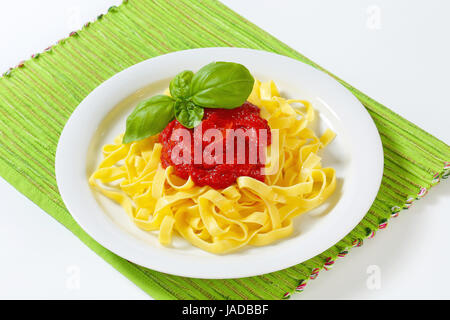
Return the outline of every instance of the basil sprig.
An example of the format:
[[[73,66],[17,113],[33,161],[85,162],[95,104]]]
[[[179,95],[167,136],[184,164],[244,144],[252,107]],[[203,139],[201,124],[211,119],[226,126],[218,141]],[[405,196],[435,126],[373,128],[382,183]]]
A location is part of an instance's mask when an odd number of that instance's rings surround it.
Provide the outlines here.
[[[187,100],[179,100],[175,102],[174,109],[175,116],[177,120],[187,128],[193,128],[200,124],[202,120],[204,113],[204,109],[191,101]]]
[[[128,117],[126,123],[126,131],[123,139],[123,143],[138,141],[161,132],[174,117],[186,128],[193,128],[200,124],[204,114],[204,108],[222,108],[231,109],[241,106],[246,100],[252,91],[254,79],[247,68],[241,64],[230,62],[213,62],[203,67],[195,74],[190,70],[183,71],[173,78],[169,86],[171,97],[163,95],[158,95],[140,103]]]
[[[169,87],[171,96],[177,99],[185,99],[189,98],[190,94],[190,86],[194,73],[191,71],[187,70],[180,73],[172,79],[172,80]]]
[[[126,131],[123,139],[123,143],[129,143],[134,141],[138,141],[161,132],[174,117],[173,103],[176,101],[172,98],[165,95],[157,95],[149,99],[138,104],[137,106],[129,116],[126,122]]]

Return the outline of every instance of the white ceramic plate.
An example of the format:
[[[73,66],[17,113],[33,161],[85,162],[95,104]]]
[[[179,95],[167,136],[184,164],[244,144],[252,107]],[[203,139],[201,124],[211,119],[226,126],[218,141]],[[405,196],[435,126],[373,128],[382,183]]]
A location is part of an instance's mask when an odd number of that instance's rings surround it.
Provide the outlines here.
[[[276,271],[302,262],[324,251],[339,241],[353,229],[363,217],[375,199],[381,180],[383,168],[383,153],[380,138],[373,122],[366,110],[353,95],[331,77],[299,61],[271,53],[241,48],[206,48],[176,52],[141,62],[117,74],[96,88],[76,109],[65,126],[59,141],[56,157],[56,177],[60,193],[69,211],[85,231],[103,246],[122,257],[143,266],[166,273],[197,278],[231,278],[252,276]],[[248,247],[235,253],[224,255],[216,255],[205,252],[191,245],[183,239],[177,237],[171,247],[165,247],[158,244],[157,234],[142,231],[131,222],[122,208],[89,187],[88,178],[100,162],[102,145],[112,142],[114,137],[125,130],[125,119],[139,101],[155,94],[162,93],[176,73],[187,69],[195,71],[213,61],[230,61],[243,63],[257,79],[264,81],[271,79],[275,81],[283,96],[310,100],[319,115],[313,129],[320,133],[328,127],[337,132],[337,138],[323,151],[324,165],[336,168],[338,180],[336,192],[325,204],[311,212],[295,219],[295,230],[291,236],[264,247]]]

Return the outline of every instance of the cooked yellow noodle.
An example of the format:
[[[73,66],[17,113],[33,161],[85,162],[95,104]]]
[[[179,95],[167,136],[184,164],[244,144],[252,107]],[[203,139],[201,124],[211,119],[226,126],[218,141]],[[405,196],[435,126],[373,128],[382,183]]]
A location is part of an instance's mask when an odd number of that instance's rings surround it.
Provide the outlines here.
[[[272,143],[267,149],[266,173],[270,172],[270,167],[278,164],[279,168],[274,174],[266,175],[264,183],[249,177],[239,177],[236,183],[222,190],[216,190],[208,186],[200,187],[195,185],[191,179],[185,180],[175,175],[171,166],[163,170],[160,161],[161,147],[156,136],[128,144],[122,144],[122,135],[116,138],[114,143],[103,147],[104,159],[89,179],[89,183],[109,198],[120,204],[138,227],[146,231],[159,230],[159,242],[164,245],[169,245],[175,231],[192,244],[204,250],[217,254],[230,252],[248,244],[258,246],[266,245],[290,235],[293,229],[293,218],[318,206],[326,200],[334,191],[336,182],[335,171],[331,168],[322,168],[318,151],[326,146],[336,135],[329,129],[322,136],[318,137],[307,126],[314,118],[314,111],[310,103],[304,100],[288,100],[281,97],[273,81],[262,83],[256,81],[252,92],[248,100],[261,109],[261,116],[267,120],[274,136],[278,128],[278,143]],[[300,104],[300,108],[293,107],[292,104]]]

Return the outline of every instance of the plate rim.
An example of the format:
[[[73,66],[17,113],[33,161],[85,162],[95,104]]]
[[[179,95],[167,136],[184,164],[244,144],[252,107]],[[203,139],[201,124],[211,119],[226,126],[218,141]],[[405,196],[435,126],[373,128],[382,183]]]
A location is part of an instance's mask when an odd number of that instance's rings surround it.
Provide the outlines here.
[[[72,216],[85,232],[104,247],[121,257],[142,266],[161,272],[181,276],[210,279],[240,278],[264,274],[284,269],[303,262],[317,255],[338,243],[347,234],[356,227],[363,218],[376,198],[381,182],[384,165],[384,160],[381,139],[374,123],[368,112],[352,93],[334,78],[327,74],[301,61],[290,58],[286,56],[260,50],[240,48],[217,47],[219,48],[202,48],[177,51],[148,59],[127,68],[116,74],[102,83],[86,96],[74,111],[66,123],[59,139],[55,159],[55,169],[57,185],[64,203]],[[205,51],[214,56],[214,53],[249,54],[268,56],[298,64],[311,69],[329,82],[331,80],[343,92],[348,96],[349,100],[353,100],[353,105],[358,105],[360,114],[368,120],[366,124],[368,130],[366,138],[373,148],[371,167],[375,173],[374,180],[365,197],[367,203],[362,207],[367,207],[359,216],[358,220],[354,219],[345,229],[339,232],[339,238],[331,244],[323,245],[317,248],[312,256],[296,260],[292,257],[289,262],[274,264],[267,266],[261,264],[256,272],[252,269],[243,271],[233,269],[233,273],[223,274],[230,270],[216,269],[220,272],[210,271],[200,267],[201,272],[192,272],[192,270],[199,270],[198,265],[194,268],[169,267],[167,263],[162,264],[152,261],[151,265],[138,256],[125,252],[127,245],[131,243],[123,237],[124,243],[114,243],[100,235],[78,214],[73,214],[80,209],[72,197],[68,196],[69,189],[66,174],[68,168],[66,161],[68,153],[67,149],[68,141],[74,141],[70,136],[72,131],[71,127],[76,118],[87,108],[93,96],[98,95],[109,85],[122,78],[126,80],[128,74],[132,74],[132,70],[136,70],[145,64],[162,62],[166,60],[175,59],[187,54],[197,54]],[[113,225],[103,227],[112,231]],[[109,109],[110,112],[116,104],[112,104]],[[124,98],[130,95],[124,93]],[[142,87],[149,83],[143,83]]]

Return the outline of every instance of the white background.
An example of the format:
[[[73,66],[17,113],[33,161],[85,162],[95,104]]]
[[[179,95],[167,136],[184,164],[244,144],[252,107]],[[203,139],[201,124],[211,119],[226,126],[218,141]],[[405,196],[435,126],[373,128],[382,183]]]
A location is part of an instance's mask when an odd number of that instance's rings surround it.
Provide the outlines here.
[[[301,0],[222,0],[226,5],[351,84],[447,143],[450,143],[450,84],[449,1],[375,0],[311,1]],[[305,291],[293,298],[310,299],[350,299],[449,298],[450,274],[446,268],[450,263],[450,183],[440,183],[422,200],[415,203],[411,209],[404,211],[373,239],[365,241],[364,247],[353,249],[347,257],[339,260],[331,271],[322,271],[317,279],[309,282]],[[68,231],[4,181],[0,179],[0,191],[2,207],[0,219],[0,298],[83,299],[149,299],[147,295],[90,250]],[[1,73],[77,29],[85,22],[94,20],[97,15],[120,1],[108,0],[28,0],[0,1],[0,69]],[[372,281],[379,274],[379,287]]]

